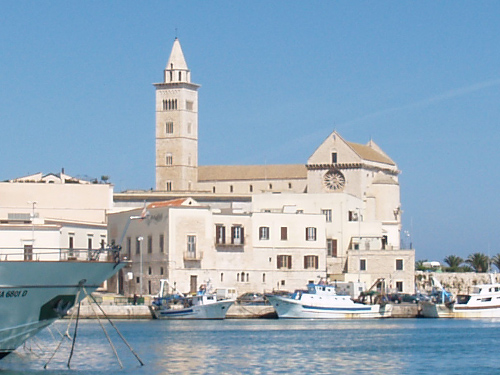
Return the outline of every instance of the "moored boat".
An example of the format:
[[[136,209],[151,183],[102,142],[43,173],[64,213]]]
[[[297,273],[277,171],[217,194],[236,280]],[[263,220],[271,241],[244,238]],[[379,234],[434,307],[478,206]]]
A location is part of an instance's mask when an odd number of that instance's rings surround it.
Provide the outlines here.
[[[113,256],[109,257],[103,254],[106,250],[95,251],[91,258],[79,259],[74,249],[64,251],[60,249],[52,251],[45,249],[43,253],[35,251],[28,256],[21,254],[20,256],[9,249],[8,255],[2,254],[0,264],[0,334],[0,358],[4,357],[15,350],[28,339],[53,322],[67,314],[68,310],[98,288],[105,281],[123,267],[126,263],[119,263],[118,249],[110,250]]]
[[[449,299],[447,302],[445,298],[434,301],[426,301],[422,302],[422,316],[432,318],[500,318],[500,284],[492,281],[490,284],[483,284],[474,286],[471,294],[457,295],[456,299]]]
[[[153,301],[152,310],[155,318],[160,319],[224,319],[230,306],[236,301],[227,298],[219,299],[216,292],[212,292],[209,281],[206,285],[202,285],[196,295],[187,296],[180,292],[173,286],[169,282],[167,279],[162,279],[159,294]],[[169,293],[164,290],[170,286],[175,293]]]
[[[279,318],[327,319],[349,319],[376,318],[391,317],[392,306],[389,304],[379,304],[367,305],[353,301],[349,295],[337,295],[334,285],[309,283],[306,290],[299,290],[290,295],[284,295],[270,294],[266,295],[267,298],[274,307]]]

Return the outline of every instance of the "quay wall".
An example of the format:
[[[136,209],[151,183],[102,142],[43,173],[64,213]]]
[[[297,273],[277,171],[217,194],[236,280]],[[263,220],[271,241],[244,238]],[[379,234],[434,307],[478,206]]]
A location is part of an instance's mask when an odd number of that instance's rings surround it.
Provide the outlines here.
[[[420,291],[430,292],[432,289],[432,276],[442,284],[445,289],[455,295],[460,294],[467,294],[472,291],[472,286],[480,284],[486,284],[491,283],[490,274],[486,273],[480,273],[470,272],[462,273],[440,272],[432,272],[416,271],[415,278],[417,289]],[[496,283],[496,274],[492,274],[493,278]]]

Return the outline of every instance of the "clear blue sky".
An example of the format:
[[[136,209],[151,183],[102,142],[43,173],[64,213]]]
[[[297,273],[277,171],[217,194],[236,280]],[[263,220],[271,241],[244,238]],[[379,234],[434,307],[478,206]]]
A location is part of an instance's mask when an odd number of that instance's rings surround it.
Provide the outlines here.
[[[450,253],[465,257],[473,252],[500,253],[498,233],[500,205],[498,196],[500,124],[500,2],[490,1],[285,1],[210,1],[146,1],[3,1],[0,16],[0,100],[1,146],[0,181],[37,172],[59,172],[63,166],[69,175],[97,177],[108,174],[117,191],[152,188],[155,179],[154,82],[160,82],[177,31],[193,80],[202,86],[199,92],[199,164],[303,164],[334,128],[348,141],[366,143],[371,137],[395,160],[401,171],[400,179],[405,231],[410,231],[418,259],[441,260]]]

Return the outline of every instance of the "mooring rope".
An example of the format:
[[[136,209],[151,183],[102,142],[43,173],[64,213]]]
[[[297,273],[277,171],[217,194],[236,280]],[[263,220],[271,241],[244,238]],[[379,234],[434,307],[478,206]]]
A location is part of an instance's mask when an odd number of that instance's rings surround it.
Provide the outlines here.
[[[104,316],[115,330],[124,343],[134,355],[142,367],[144,364],[143,362],[138,355],[133,349],[121,333],[112,321],[107,315],[102,308],[97,302],[92,294],[88,294],[84,287],[83,289],[85,293],[85,294],[91,298],[100,310]]]

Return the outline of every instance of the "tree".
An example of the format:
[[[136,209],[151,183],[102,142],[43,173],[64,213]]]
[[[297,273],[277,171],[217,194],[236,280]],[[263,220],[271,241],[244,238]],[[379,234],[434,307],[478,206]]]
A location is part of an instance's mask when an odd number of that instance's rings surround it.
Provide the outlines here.
[[[428,269],[422,265],[424,264],[422,263],[427,262],[427,259],[423,260],[419,260],[415,262],[415,270],[420,271],[424,271]]]
[[[450,255],[444,258],[444,262],[448,264],[448,266],[446,269],[447,272],[458,272],[462,271],[462,267],[461,266],[464,261],[464,259],[458,256],[454,255]]]
[[[489,269],[490,260],[488,256],[482,253],[474,253],[470,255],[469,256],[465,262],[471,266],[474,270],[475,272],[482,273],[487,272]]]
[[[491,261],[498,269],[500,272],[500,253],[496,255],[491,258]]]

